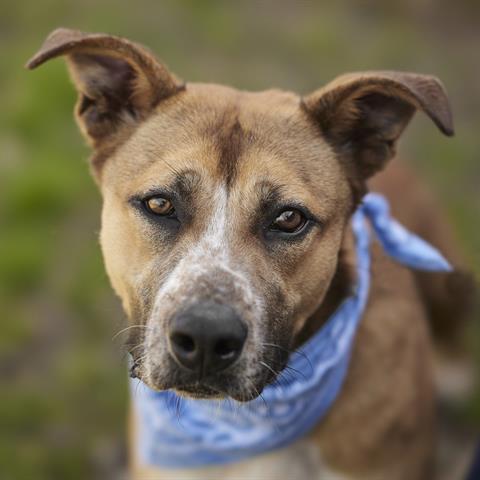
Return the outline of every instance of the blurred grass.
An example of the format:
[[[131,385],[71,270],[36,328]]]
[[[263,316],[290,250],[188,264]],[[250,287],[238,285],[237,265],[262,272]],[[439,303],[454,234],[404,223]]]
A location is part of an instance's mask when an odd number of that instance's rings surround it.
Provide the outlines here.
[[[479,3],[473,1],[371,2],[260,2],[180,1],[96,2],[92,0],[69,2],[55,0],[13,2],[4,0],[0,5],[0,295],[1,314],[0,359],[0,479],[117,479],[125,457],[125,417],[127,405],[125,362],[111,338],[124,319],[117,301],[112,294],[102,265],[98,243],[100,199],[86,166],[87,153],[71,117],[75,96],[61,60],[28,74],[22,66],[52,29],[61,26],[119,34],[148,45],[179,75],[191,81],[215,81],[250,90],[276,86],[306,93],[347,70],[400,69],[436,74],[443,79],[450,93],[456,118],[457,135],[452,141],[441,137],[426,119],[415,120],[402,143],[401,154],[414,160],[420,171],[432,183],[453,221],[471,266],[480,276],[480,165],[478,160],[480,121]],[[480,394],[461,411],[464,422],[480,422]],[[472,343],[479,357],[478,327],[473,328]]]

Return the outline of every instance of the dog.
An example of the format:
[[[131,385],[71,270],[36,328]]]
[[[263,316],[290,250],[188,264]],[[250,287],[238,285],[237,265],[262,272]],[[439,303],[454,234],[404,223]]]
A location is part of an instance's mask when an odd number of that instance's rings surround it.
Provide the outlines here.
[[[246,92],[215,84],[183,83],[145,47],[119,37],[62,29],[54,30],[27,66],[32,69],[55,57],[64,56],[79,96],[75,111],[77,124],[92,148],[91,170],[103,196],[101,246],[108,275],[130,321],[128,344],[133,360],[131,373],[154,391],[172,390],[193,400],[230,398],[242,403],[255,399],[283,370],[291,353],[318,332],[351,292],[357,259],[350,219],[368,190],[369,180],[394,157],[397,141],[417,109],[425,112],[445,136],[453,135],[452,116],[444,87],[436,77],[411,73],[384,71],[347,74],[306,96],[283,91]],[[177,470],[142,464],[136,452],[139,423],[135,410],[131,415],[131,472],[134,479],[239,479],[352,480],[356,479],[423,480],[433,478],[435,424],[431,329],[437,317],[454,312],[460,318],[463,306],[457,273],[417,274],[389,259],[378,244],[372,244],[371,283],[368,302],[356,334],[345,382],[326,416],[303,437],[288,446],[235,463]],[[419,186],[414,187],[403,166],[398,165],[376,181],[375,189],[392,195],[392,210],[406,224],[443,249],[451,260],[457,254],[443,234],[446,228]],[[448,332],[451,323],[447,317],[440,327]]]

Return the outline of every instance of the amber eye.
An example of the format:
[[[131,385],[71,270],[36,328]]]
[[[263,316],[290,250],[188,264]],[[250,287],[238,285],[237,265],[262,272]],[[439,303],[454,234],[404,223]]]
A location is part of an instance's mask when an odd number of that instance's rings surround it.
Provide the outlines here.
[[[298,210],[285,210],[276,217],[270,228],[273,230],[277,230],[288,233],[294,233],[302,229],[306,222],[305,216]]]
[[[173,205],[171,201],[167,199],[162,197],[156,196],[157,197],[152,197],[146,200],[145,203],[147,210],[156,215],[165,216],[170,215],[174,213],[174,209]]]

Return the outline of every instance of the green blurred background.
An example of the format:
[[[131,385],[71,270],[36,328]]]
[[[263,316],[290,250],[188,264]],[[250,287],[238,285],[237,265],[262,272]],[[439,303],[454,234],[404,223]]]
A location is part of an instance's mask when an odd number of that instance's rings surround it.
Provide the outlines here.
[[[120,1],[0,0],[0,350],[0,479],[120,479],[125,463],[127,388],[125,358],[118,343],[111,338],[125,320],[104,272],[98,244],[100,198],[87,170],[87,152],[71,116],[76,96],[60,59],[30,74],[22,67],[52,29],[61,26],[119,34],[150,46],[182,79],[228,83],[243,89],[262,89],[274,86],[306,93],[345,71],[372,69],[400,69],[436,74],[443,80],[450,94],[456,121],[456,138],[446,140],[425,118],[415,119],[399,148],[403,157],[415,159],[415,165],[436,190],[451,219],[473,269],[480,275],[480,115],[480,1],[318,2],[296,1],[227,2],[213,1]],[[476,394],[461,405],[456,414],[457,421],[468,426],[480,423],[480,396]],[[473,328],[471,347],[479,355],[478,329]]]

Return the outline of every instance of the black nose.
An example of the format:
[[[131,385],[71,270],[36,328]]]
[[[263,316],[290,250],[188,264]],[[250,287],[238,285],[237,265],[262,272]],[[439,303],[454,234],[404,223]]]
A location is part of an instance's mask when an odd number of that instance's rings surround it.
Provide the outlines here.
[[[212,302],[204,302],[195,305],[173,317],[169,327],[169,336],[171,348],[174,356],[180,365],[190,370],[198,372],[200,376],[224,370],[235,362],[240,356],[247,334],[247,328],[233,309],[228,306]]]

